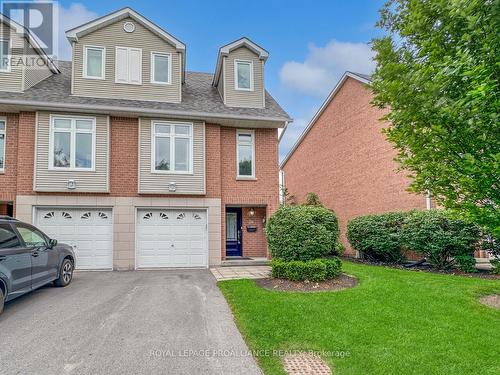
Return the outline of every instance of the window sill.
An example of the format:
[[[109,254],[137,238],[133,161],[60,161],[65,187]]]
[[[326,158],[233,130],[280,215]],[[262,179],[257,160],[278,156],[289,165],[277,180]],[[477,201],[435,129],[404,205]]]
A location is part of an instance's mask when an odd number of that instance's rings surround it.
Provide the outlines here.
[[[96,172],[96,170],[95,169],[75,168],[62,168],[52,167],[47,169],[50,171],[63,172]]]
[[[236,177],[236,180],[239,181],[255,181],[259,180],[255,177],[243,177],[239,176],[241,177]]]

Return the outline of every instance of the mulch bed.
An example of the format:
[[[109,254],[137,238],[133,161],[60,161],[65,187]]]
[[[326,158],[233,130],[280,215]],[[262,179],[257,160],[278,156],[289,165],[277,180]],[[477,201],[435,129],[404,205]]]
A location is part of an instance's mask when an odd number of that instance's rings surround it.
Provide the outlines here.
[[[346,289],[355,287],[359,281],[355,277],[344,274],[341,274],[340,276],[334,279],[320,282],[299,281],[295,281],[273,278],[256,279],[255,281],[257,285],[263,288],[276,291],[294,291],[307,292],[332,291]]]
[[[372,261],[365,259],[357,258],[343,257],[342,259],[352,262],[365,264],[370,265],[387,267],[406,270],[411,271],[422,272],[426,272],[439,274],[452,275],[466,277],[471,277],[483,279],[489,279],[500,280],[500,275],[493,274],[487,271],[483,270],[479,270],[475,273],[467,273],[459,270],[443,271],[437,270],[433,268],[430,264],[426,263],[417,266],[411,267],[406,267],[402,264]]]
[[[480,303],[481,303],[490,307],[500,309],[500,294],[494,294],[492,295],[488,295],[484,296],[479,299]]]

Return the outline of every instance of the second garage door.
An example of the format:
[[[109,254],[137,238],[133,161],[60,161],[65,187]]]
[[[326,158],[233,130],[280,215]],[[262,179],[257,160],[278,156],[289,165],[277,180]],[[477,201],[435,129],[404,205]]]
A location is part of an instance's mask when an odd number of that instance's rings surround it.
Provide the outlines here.
[[[208,250],[206,241],[207,223],[206,210],[176,209],[139,209],[137,213],[136,236],[136,268],[183,267],[208,267]]]

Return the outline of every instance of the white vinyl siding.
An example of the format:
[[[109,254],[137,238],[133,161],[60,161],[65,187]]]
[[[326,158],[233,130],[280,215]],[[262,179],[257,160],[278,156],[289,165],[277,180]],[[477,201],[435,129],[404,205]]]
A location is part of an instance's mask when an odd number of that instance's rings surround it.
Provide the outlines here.
[[[174,47],[136,21],[130,18],[126,18],[96,30],[80,38],[78,42],[74,44],[73,64],[74,68],[73,87],[73,94],[77,96],[119,99],[144,100],[177,103],[181,102],[181,69],[181,55]],[[116,62],[116,46],[130,47],[142,49],[142,85],[118,84],[115,76]],[[82,74],[83,58],[83,49],[84,45],[93,45],[106,47],[105,80],[97,80],[85,79]],[[171,54],[171,84],[152,84],[151,69],[151,52],[158,52]],[[123,28],[125,22],[131,22],[135,24],[135,31],[131,33],[125,32]],[[121,79],[125,80],[125,75],[121,75]]]
[[[169,171],[155,171],[154,132],[153,123],[161,123],[162,125],[173,124],[184,125],[182,120],[140,118],[139,123],[139,193],[144,194],[205,194],[205,123],[198,121],[192,121],[192,141],[190,161],[189,172],[173,173]],[[176,188],[175,192],[169,190],[169,185],[175,182]]]
[[[23,88],[24,64],[7,64],[10,66],[4,67],[7,69],[0,70],[0,91],[15,92],[22,92]],[[9,48],[7,52],[11,57],[11,61],[18,61],[23,58],[23,53],[25,46],[25,40],[22,35],[18,34],[6,24],[0,22],[0,40],[8,41],[9,45]]]
[[[168,54],[152,52],[151,55],[151,83],[158,84],[171,84],[171,54]]]
[[[0,117],[0,173],[5,171],[5,167],[6,144],[6,120],[4,117]]]
[[[230,52],[228,56],[224,58],[223,70],[221,79],[223,80],[224,103],[230,107],[261,108],[265,107],[264,74],[264,63],[257,54],[245,47],[240,47]],[[249,67],[248,62],[251,62],[250,80],[250,89],[242,87],[238,88],[238,64],[242,67]],[[241,73],[249,75],[242,70]],[[241,79],[239,83],[243,83]]]
[[[83,71],[84,78],[91,79],[105,79],[105,58],[106,52],[105,48],[101,47],[91,46],[84,46],[84,66],[83,64],[84,73]]]
[[[255,178],[255,134],[253,130],[237,130],[236,134],[237,152],[237,178],[247,178],[251,179]]]
[[[134,84],[138,85],[142,84],[142,49],[136,48],[124,47],[116,46],[116,66],[115,71],[116,79],[116,83]]]
[[[63,168],[50,168],[51,159],[53,154],[49,151],[50,147],[50,139],[51,117],[81,117],[86,118],[90,116],[71,113],[53,114],[46,112],[37,112],[35,159],[34,190],[41,192],[98,192],[102,193],[109,192],[109,116],[99,115],[92,116],[95,120],[95,144],[92,170],[82,168],[75,170]],[[72,190],[68,189],[68,180],[74,180],[77,188]]]

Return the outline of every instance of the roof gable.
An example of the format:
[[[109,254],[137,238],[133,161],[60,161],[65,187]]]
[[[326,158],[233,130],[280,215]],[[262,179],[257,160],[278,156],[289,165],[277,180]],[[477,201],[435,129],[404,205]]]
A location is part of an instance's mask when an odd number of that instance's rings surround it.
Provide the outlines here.
[[[186,48],[185,44],[180,41],[152,22],[129,7],[127,7],[96,19],[75,28],[66,31],[66,36],[69,41],[72,42],[78,41],[79,38],[96,30],[126,18],[130,18],[136,21],[161,38],[173,46],[179,51],[184,52]]]
[[[371,78],[369,75],[357,73],[346,71],[326,99],[319,109],[308,124],[293,146],[284,159],[280,164],[280,169],[283,168],[289,159],[312,128],[318,119],[342,87],[347,79],[351,78],[365,84],[371,84]],[[280,141],[286,129],[280,134]]]

